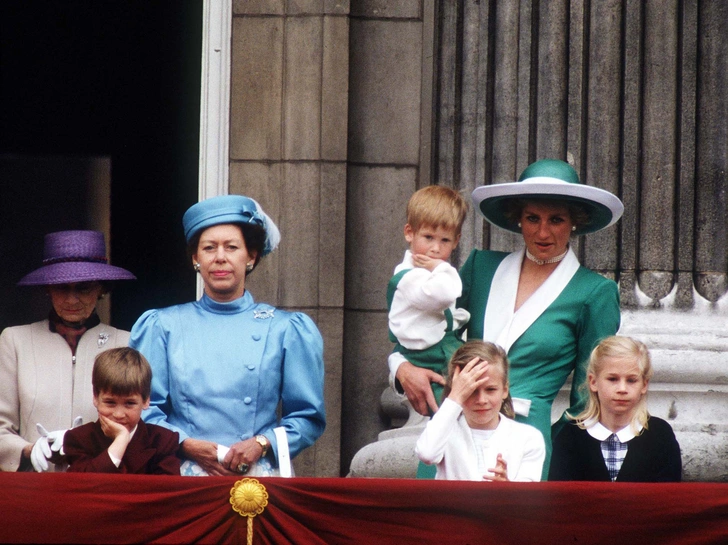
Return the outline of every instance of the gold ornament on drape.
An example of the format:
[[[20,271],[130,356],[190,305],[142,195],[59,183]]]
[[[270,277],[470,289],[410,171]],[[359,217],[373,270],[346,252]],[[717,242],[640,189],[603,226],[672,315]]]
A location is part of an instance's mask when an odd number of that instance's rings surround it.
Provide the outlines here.
[[[265,488],[257,479],[249,478],[245,478],[236,482],[230,492],[230,502],[234,511],[247,518],[247,545],[252,545],[253,535],[253,518],[257,515],[263,512],[268,503],[268,494]]]

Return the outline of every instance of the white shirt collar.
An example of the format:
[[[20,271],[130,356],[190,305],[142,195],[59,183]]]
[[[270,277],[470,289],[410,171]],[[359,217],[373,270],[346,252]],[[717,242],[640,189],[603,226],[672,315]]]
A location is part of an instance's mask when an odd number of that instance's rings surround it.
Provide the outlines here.
[[[591,436],[600,441],[604,441],[614,433],[599,422],[591,424],[587,422],[587,431]],[[633,439],[636,435],[632,428],[631,424],[628,425],[617,431],[615,434],[621,443],[625,443]],[[642,426],[638,425],[638,433],[642,430]]]

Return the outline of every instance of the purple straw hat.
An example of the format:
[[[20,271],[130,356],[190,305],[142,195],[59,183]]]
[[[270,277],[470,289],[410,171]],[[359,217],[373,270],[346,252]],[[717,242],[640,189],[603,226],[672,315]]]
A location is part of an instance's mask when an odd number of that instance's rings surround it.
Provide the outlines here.
[[[56,232],[45,235],[42,267],[28,274],[18,282],[18,286],[36,286],[98,281],[126,280],[137,279],[132,273],[122,268],[109,265],[106,256],[106,247],[103,233],[96,231],[82,230]]]

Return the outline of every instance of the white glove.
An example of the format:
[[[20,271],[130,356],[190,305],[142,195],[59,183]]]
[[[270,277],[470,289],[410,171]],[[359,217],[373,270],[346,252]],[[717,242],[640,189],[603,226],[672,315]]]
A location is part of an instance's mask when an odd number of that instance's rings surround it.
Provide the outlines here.
[[[30,460],[34,469],[38,472],[48,471],[49,467],[48,461],[52,455],[47,437],[42,436],[38,439],[33,446],[31,451]]]
[[[41,436],[35,443],[31,452],[31,462],[35,470],[38,472],[48,471],[49,467],[48,461],[52,456],[54,452],[64,456],[63,443],[64,437],[67,430],[56,430],[49,433],[42,424],[37,423],[36,426],[38,432]],[[71,429],[75,428],[83,424],[83,420],[81,416],[77,416],[73,421]]]

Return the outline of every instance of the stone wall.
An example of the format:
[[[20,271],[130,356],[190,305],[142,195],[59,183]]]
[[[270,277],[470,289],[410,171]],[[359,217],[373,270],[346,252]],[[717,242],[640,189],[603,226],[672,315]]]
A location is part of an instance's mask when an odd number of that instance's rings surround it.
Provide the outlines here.
[[[431,127],[430,183],[447,184],[469,193],[477,185],[513,181],[527,164],[542,157],[556,157],[572,161],[585,183],[604,188],[622,197],[626,212],[617,227],[580,239],[575,247],[583,264],[619,282],[624,316],[622,332],[644,339],[653,350],[656,371],[649,408],[673,424],[684,449],[686,477],[692,480],[726,480],[725,372],[728,367],[728,252],[726,248],[728,229],[728,134],[727,97],[723,90],[728,66],[728,43],[722,37],[728,29],[728,8],[723,2],[601,0],[597,2],[512,2],[432,2],[436,22],[432,47],[423,42],[423,51],[432,51],[432,116],[422,113],[422,124]],[[387,416],[380,416],[384,425],[375,433],[371,422],[344,418],[345,440],[364,447],[363,436],[397,441],[395,448],[378,452],[384,472],[394,473],[398,457],[408,465],[412,454],[403,451],[407,430],[385,432]],[[475,246],[510,251],[520,244],[519,236],[492,229],[474,213],[465,228],[458,262]],[[371,368],[382,369],[385,348],[373,342],[385,334],[384,299],[380,298],[380,310],[367,318],[372,325],[381,324],[378,337],[370,330],[373,345],[356,353]],[[351,472],[360,473],[370,453],[362,452]],[[390,198],[402,204],[399,188],[385,187]],[[368,384],[383,386],[378,377]],[[387,410],[400,411],[390,402]]]
[[[349,462],[358,449],[373,440],[389,424],[381,412],[379,398],[387,382],[386,358],[392,347],[387,338],[386,287],[394,267],[401,259],[406,246],[404,239],[405,207],[409,196],[419,187],[426,184],[422,162],[429,164],[427,120],[432,117],[428,106],[432,92],[432,32],[434,21],[431,3],[412,0],[380,2],[382,1],[351,1],[350,35],[350,70],[347,202],[346,295],[342,413],[342,473],[348,473]]]
[[[548,156],[572,160],[585,182],[617,193],[625,203],[625,214],[618,226],[576,242],[581,263],[619,281],[627,332],[647,339],[655,351],[656,375],[651,402],[659,416],[670,416],[697,457],[717,458],[728,418],[723,416],[726,317],[728,205],[728,117],[726,96],[728,9],[721,0],[642,2],[635,0],[566,1],[320,0],[237,0],[233,2],[232,83],[230,114],[230,191],[255,196],[281,225],[283,244],[251,278],[251,290],[258,299],[310,313],[322,329],[326,345],[328,429],[320,442],[296,460],[299,475],[346,475],[354,454],[390,427],[392,418],[381,409],[380,397],[387,386],[386,284],[405,247],[402,233],[405,203],[415,189],[435,182],[470,192],[476,185],[512,181],[530,161]],[[473,248],[514,249],[520,241],[518,236],[492,229],[473,213],[466,224],[457,263]],[[688,473],[698,479],[722,479],[700,462]]]
[[[344,266],[346,223],[346,196],[349,35],[348,2],[327,1],[289,2],[268,0],[238,0],[233,3],[232,62],[232,83],[230,115],[230,193],[241,193],[257,198],[268,214],[275,218],[282,233],[282,241],[278,250],[262,261],[248,284],[255,298],[289,310],[302,310],[312,317],[321,331],[325,345],[325,388],[327,427],[321,439],[297,458],[294,465],[298,476],[334,476],[339,474],[339,448],[341,425],[342,340],[344,336]]]

